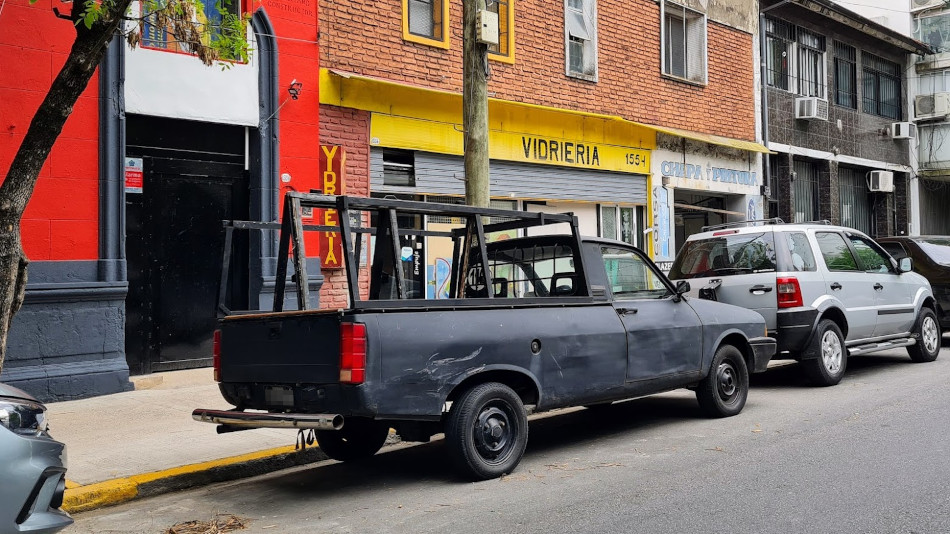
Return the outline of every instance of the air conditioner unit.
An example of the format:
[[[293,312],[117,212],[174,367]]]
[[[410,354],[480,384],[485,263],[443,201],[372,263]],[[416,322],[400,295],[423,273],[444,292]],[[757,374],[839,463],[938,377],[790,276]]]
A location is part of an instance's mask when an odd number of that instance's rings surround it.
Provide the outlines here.
[[[868,180],[869,190],[873,192],[894,192],[893,176],[893,172],[889,171],[876,170],[868,172]]]
[[[930,8],[940,6],[944,4],[944,0],[912,0],[911,5],[911,12]]]
[[[950,93],[942,92],[929,94],[915,96],[915,119],[918,120],[944,119],[950,112]]]
[[[891,124],[891,135],[893,139],[917,139],[917,128],[916,124],[909,122],[896,122]]]
[[[820,120],[828,121],[828,101],[817,97],[803,97],[795,99],[795,119]]]

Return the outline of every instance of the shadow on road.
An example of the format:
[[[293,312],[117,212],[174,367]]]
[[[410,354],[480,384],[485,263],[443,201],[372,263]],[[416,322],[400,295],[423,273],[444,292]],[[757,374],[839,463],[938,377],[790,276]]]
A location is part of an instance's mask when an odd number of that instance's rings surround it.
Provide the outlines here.
[[[905,352],[884,354],[880,353],[849,357],[846,372],[843,381],[869,376],[904,366],[922,365],[913,363]],[[774,389],[794,387],[809,388],[813,387],[806,379],[799,363],[790,361],[785,364],[773,367],[763,373],[752,375],[750,379],[751,388],[766,389]],[[950,357],[950,354],[945,355],[941,352],[941,357]],[[948,344],[945,338],[944,345]]]

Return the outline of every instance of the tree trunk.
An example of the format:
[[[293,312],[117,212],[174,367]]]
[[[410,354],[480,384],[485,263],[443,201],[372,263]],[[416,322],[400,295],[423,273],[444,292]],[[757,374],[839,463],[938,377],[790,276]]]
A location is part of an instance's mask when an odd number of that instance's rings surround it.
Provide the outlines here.
[[[23,251],[20,234],[20,221],[35,187],[40,172],[74,105],[92,77],[132,0],[117,0],[114,4],[105,2],[101,18],[88,28],[81,22],[75,25],[77,35],[66,61],[36,113],[0,188],[0,371],[6,357],[6,344],[12,319],[22,304],[25,293],[27,258]],[[84,7],[84,2],[73,2],[73,22],[77,21]]]

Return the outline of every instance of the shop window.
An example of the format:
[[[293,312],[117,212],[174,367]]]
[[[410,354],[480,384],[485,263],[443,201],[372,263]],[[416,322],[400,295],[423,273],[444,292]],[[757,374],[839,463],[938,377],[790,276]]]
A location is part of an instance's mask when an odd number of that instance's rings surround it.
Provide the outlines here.
[[[510,63],[514,63],[514,0],[488,0],[486,3],[486,9],[495,13],[498,15],[498,26],[499,44],[495,45],[489,45],[488,50],[489,58],[495,60]]]
[[[566,75],[597,82],[597,45],[596,0],[566,0],[565,5],[566,69]]]
[[[207,46],[218,40],[227,32],[234,31],[227,25],[236,23],[244,26],[241,16],[243,12],[241,0],[220,0],[205,2],[195,14],[195,20],[200,30],[200,42]],[[155,15],[145,16],[142,24],[141,45],[145,48],[157,49],[188,54],[195,54],[194,49],[189,43],[165,28],[161,28],[153,24]],[[239,51],[230,52],[224,49],[220,59],[231,60],[238,60],[242,57]],[[165,1],[158,0],[157,7],[164,7]],[[147,4],[141,3],[140,9],[145,9]]]
[[[900,66],[896,63],[866,52],[862,54],[863,64],[863,86],[864,90],[863,111],[867,113],[898,120],[901,118],[901,99]]]
[[[640,206],[630,207],[608,206],[601,206],[600,210],[601,228],[601,237],[625,242],[643,249],[646,245],[642,232],[644,225],[644,208]]]
[[[765,22],[766,42],[766,82],[768,86],[788,91],[793,74],[794,26],[786,22],[766,16]]]
[[[700,83],[706,83],[706,19],[705,15],[689,10],[682,6],[666,2],[664,18],[664,39],[663,48],[664,56],[663,73],[669,75]]]
[[[414,163],[414,153],[410,151],[396,150],[385,150],[383,153],[383,181],[385,186],[402,186],[413,187],[416,185]]]
[[[834,104],[856,110],[857,107],[856,80],[856,49],[852,46],[838,42],[834,42]]]
[[[799,82],[798,93],[803,96],[810,96],[825,98],[825,37],[800,28],[798,28],[798,62]]]
[[[403,0],[403,39],[442,48],[449,48],[449,33],[447,29],[447,23],[449,19],[448,4],[447,0]]]

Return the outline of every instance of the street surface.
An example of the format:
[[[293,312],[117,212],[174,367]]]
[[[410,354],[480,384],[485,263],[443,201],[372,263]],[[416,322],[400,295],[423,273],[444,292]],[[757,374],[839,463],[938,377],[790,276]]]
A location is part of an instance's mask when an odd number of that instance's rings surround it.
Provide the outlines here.
[[[159,533],[180,522],[211,519],[216,513],[247,517],[248,533],[614,533],[950,533],[950,339],[946,336],[940,359],[930,364],[912,364],[903,349],[852,358],[842,384],[829,388],[806,387],[795,365],[779,366],[754,377],[748,403],[740,416],[718,420],[704,419],[691,392],[679,391],[614,405],[601,410],[576,409],[532,417],[527,455],[514,473],[501,479],[475,483],[460,481],[450,472],[440,441],[414,446],[395,446],[360,464],[321,463],[256,478],[136,501],[123,505],[78,515],[66,534],[126,532]]]

